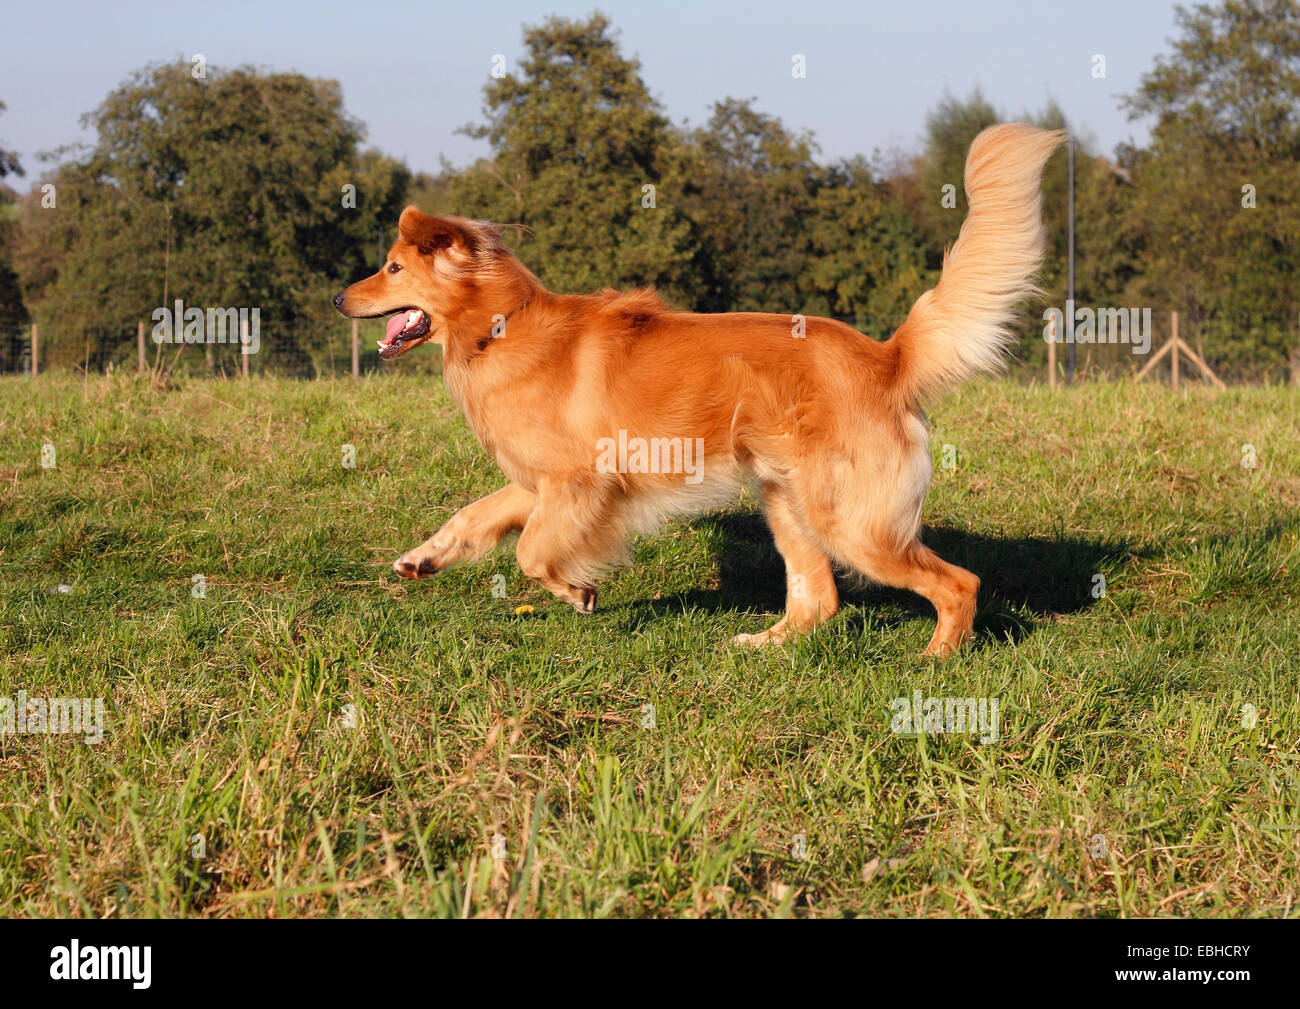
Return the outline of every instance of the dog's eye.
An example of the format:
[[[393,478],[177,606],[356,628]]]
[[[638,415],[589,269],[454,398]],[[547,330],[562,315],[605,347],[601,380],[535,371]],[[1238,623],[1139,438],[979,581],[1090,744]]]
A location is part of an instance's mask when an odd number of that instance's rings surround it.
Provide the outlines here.
[[[400,264],[395,262],[389,265],[388,272],[391,273],[395,273],[399,272],[402,268]]]

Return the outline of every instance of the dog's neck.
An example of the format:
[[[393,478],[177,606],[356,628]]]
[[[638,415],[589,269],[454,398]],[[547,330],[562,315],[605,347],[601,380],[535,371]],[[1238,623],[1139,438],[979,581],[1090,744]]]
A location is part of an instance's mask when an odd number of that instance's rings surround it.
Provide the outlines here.
[[[513,271],[506,277],[493,282],[490,291],[483,291],[474,297],[464,299],[456,312],[439,320],[439,342],[443,349],[445,366],[468,366],[491,352],[492,345],[501,339],[508,339],[511,324],[527,309],[549,293],[531,273],[521,267],[517,272]]]

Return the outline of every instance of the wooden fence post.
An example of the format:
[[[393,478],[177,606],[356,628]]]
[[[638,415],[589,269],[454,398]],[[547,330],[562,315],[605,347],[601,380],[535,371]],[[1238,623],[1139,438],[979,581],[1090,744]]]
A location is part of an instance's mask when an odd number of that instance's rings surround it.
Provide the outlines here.
[[[138,322],[137,337],[138,361],[138,371],[142,373],[146,370],[146,358],[145,325],[142,320]]]
[[[1300,386],[1300,324],[1298,324],[1296,330],[1297,342],[1293,349],[1290,356],[1290,381],[1293,386]]]
[[[1137,374],[1133,380],[1139,381],[1167,354],[1171,355],[1171,377],[1174,391],[1178,391],[1180,380],[1180,354],[1185,356],[1199,369],[1203,376],[1221,390],[1226,390],[1226,386],[1195,351],[1184,341],[1180,338],[1178,330],[1178,314],[1175,310],[1171,315],[1171,336]]]
[[[1178,312],[1174,310],[1171,314],[1171,330],[1173,346],[1171,361],[1172,386],[1174,393],[1178,392],[1180,375],[1179,352],[1181,341],[1179,337]]]
[[[359,357],[360,353],[359,330],[359,320],[355,318],[352,321],[352,374],[354,379],[360,378],[360,368]]]

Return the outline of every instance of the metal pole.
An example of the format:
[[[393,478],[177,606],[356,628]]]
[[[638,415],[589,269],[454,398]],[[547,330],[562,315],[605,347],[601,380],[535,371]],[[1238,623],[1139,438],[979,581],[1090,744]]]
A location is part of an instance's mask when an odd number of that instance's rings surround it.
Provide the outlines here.
[[[139,321],[137,331],[138,371],[142,373],[147,369],[146,356],[145,329],[145,325],[143,321]]]
[[[359,331],[359,322],[355,317],[352,321],[352,375],[354,379],[360,378],[360,371],[359,354],[360,350]]]
[[[1051,340],[1048,344],[1048,355],[1049,387],[1053,388],[1057,385],[1056,364],[1056,342],[1057,336],[1055,315],[1053,315],[1050,321],[1050,326]]]
[[[1067,141],[1068,171],[1068,280],[1067,303],[1073,308],[1075,292],[1075,250],[1074,233],[1075,227],[1074,142],[1072,138]],[[1072,385],[1075,369],[1075,343],[1070,337],[1067,352],[1067,369],[1066,384]],[[1073,328],[1073,318],[1070,318],[1070,327]]]
[[[34,321],[31,326],[31,375],[33,378],[38,376],[39,371],[38,358],[38,325]]]

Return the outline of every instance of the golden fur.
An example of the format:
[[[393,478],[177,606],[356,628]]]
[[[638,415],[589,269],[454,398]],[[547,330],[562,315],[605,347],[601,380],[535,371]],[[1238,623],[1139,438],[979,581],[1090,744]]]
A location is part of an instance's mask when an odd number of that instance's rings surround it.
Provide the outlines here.
[[[726,503],[746,478],[755,483],[787,572],[786,615],[769,630],[737,639],[753,645],[780,641],[834,616],[840,606],[831,565],[842,565],[877,581],[917,592],[934,604],[939,620],[927,653],[946,654],[971,636],[979,579],[943,561],[919,541],[922,505],[932,473],[922,402],[970,375],[999,368],[1016,304],[1028,295],[1044,249],[1039,184],[1043,166],[1064,135],[1006,123],[981,132],[968,153],[965,182],[971,209],[935,288],[921,296],[892,339],[876,343],[836,320],[755,313],[696,314],[668,310],[652,290],[571,296],[548,291],[500,242],[497,230],[484,222],[403,211],[397,239],[381,272],[346,289],[334,302],[346,317],[407,313],[408,337],[386,338],[385,357],[432,339],[442,345],[446,385],[477,436],[511,481],[505,488],[458,511],[434,536],[393,564],[400,577],[418,578],[487,552],[512,531],[521,531],[516,553],[523,572],[584,613],[593,611],[600,572],[623,560],[629,534],[652,529],[667,515],[689,513]],[[621,441],[653,448],[611,466],[610,444]],[[681,447],[702,447],[698,471],[686,473]]]

